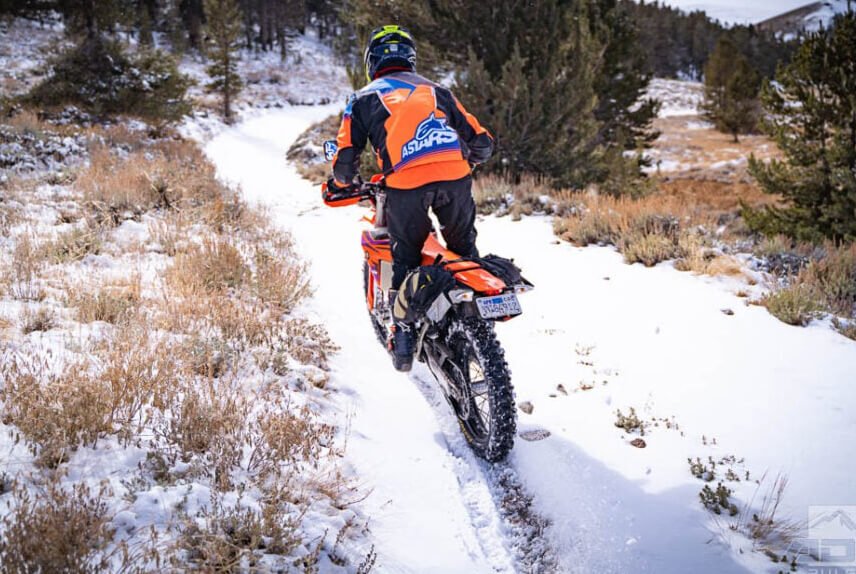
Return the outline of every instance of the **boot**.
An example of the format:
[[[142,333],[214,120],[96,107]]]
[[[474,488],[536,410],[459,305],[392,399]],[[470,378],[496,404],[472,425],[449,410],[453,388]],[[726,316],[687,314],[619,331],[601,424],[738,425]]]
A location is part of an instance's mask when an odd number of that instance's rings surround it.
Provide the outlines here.
[[[413,361],[414,349],[414,334],[411,326],[405,323],[396,321],[393,325],[392,330],[391,349],[394,368],[398,371],[403,372],[407,372],[411,370]]]

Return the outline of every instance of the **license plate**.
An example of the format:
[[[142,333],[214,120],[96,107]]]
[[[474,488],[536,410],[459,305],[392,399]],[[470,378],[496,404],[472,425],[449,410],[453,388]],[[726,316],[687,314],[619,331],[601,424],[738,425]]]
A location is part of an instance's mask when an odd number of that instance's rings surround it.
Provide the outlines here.
[[[506,294],[489,297],[484,297],[476,299],[476,303],[480,314],[482,318],[488,319],[517,316],[523,313],[518,300],[514,293],[508,293]]]

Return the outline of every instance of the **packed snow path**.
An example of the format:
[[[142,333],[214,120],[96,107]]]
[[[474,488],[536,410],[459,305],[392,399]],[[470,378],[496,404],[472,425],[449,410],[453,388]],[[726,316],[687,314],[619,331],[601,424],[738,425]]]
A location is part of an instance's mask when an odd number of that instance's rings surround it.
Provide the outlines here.
[[[728,522],[713,524],[697,502],[701,484],[688,473],[687,457],[746,457],[740,473],[751,469],[753,480],[731,485],[742,501],[750,499],[763,472],[787,474],[790,480],[784,512],[802,520],[809,504],[854,504],[852,442],[856,432],[856,345],[822,325],[799,329],[781,324],[760,307],[744,306],[733,281],[699,278],[664,265],[651,269],[624,265],[619,255],[607,247],[579,249],[556,241],[545,218],[488,218],[478,223],[480,250],[515,258],[537,289],[523,297],[524,316],[496,328],[506,350],[518,399],[532,401],[535,412],[519,416],[520,431],[550,431],[546,439],[530,442],[519,439],[507,463],[492,468],[472,457],[429,373],[420,364],[409,377],[395,372],[369,326],[361,290],[360,208],[328,209],[320,201],[320,190],[299,177],[283,158],[288,145],[311,123],[337,110],[329,106],[276,110],[225,131],[208,144],[207,151],[224,177],[241,185],[248,200],[266,205],[276,220],[293,232],[300,252],[310,263],[315,293],[308,312],[325,324],[342,349],[334,361],[332,386],[340,392],[341,424],[351,426],[346,453],[369,497],[359,505],[368,516],[379,572],[743,572],[776,569],[768,560],[729,535]],[[617,408],[626,414],[632,406],[643,420],[670,420],[680,426],[650,423],[644,449],[633,448],[624,432],[613,425]]]

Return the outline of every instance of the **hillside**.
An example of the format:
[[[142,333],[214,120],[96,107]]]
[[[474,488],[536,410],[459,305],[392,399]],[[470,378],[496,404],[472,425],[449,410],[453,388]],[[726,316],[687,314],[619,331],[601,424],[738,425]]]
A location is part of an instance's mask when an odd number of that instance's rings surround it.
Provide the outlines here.
[[[759,22],[757,25],[759,29],[783,35],[792,35],[804,31],[814,31],[821,27],[828,27],[834,16],[846,11],[848,7],[848,0],[825,0],[820,2],[814,2]]]

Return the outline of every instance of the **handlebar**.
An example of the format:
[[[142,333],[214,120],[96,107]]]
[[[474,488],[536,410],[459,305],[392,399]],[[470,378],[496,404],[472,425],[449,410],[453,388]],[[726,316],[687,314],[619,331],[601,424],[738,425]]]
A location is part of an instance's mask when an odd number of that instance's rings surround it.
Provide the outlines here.
[[[378,193],[382,191],[385,186],[382,180],[378,182],[361,182],[347,190],[339,192],[333,192],[329,190],[326,183],[322,185],[322,195],[324,203],[329,206],[336,207],[352,205],[364,200],[374,200]]]

